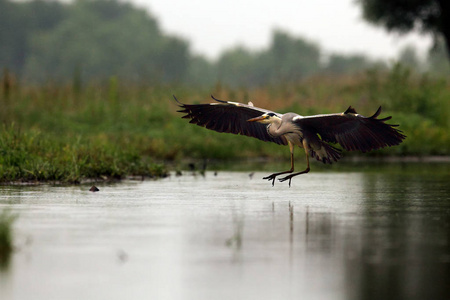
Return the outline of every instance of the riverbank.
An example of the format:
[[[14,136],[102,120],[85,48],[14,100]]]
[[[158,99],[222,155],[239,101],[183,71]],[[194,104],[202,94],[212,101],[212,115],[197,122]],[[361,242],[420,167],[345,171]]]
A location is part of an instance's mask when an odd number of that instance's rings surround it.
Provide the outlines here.
[[[258,88],[229,89],[218,85],[209,89],[196,89],[180,86],[158,86],[126,85],[113,78],[106,84],[86,84],[80,88],[50,84],[38,86],[15,86],[6,93],[0,91],[0,182],[48,182],[78,183],[88,180],[119,180],[130,176],[153,178],[166,176],[170,170],[183,169],[182,160],[244,160],[256,157],[276,161],[286,161],[289,152],[287,148],[242,136],[218,133],[190,124],[177,113],[178,107],[172,98],[173,93],[184,103],[206,103],[211,101],[209,94],[214,94],[217,98],[243,102],[251,101],[258,106],[281,112],[293,111],[303,115],[340,112],[352,105],[362,115],[372,115],[380,105],[384,108],[380,117],[392,116],[391,124],[400,124],[399,128],[408,138],[399,146],[382,149],[364,154],[344,152],[344,158],[386,158],[394,161],[414,158],[448,157],[450,153],[450,100],[450,84],[442,80],[426,78],[405,78],[393,73],[385,76],[368,73],[363,76],[351,78],[313,78],[296,84]]]

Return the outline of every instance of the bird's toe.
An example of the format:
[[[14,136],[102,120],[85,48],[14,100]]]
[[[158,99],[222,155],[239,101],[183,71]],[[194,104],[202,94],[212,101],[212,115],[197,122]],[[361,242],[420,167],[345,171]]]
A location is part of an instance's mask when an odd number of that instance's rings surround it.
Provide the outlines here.
[[[291,175],[289,175],[282,178],[277,179],[281,182],[283,182],[287,180],[289,180],[289,188],[291,185],[291,180],[293,176]]]
[[[277,175],[276,174],[272,174],[270,175],[262,178],[269,181],[272,181],[272,186],[274,186],[274,183]]]

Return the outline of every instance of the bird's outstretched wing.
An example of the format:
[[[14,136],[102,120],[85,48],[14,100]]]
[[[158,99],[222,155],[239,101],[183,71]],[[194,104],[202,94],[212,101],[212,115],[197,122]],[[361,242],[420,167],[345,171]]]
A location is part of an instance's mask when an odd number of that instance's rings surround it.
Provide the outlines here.
[[[271,137],[268,133],[265,125],[257,122],[247,122],[248,119],[254,118],[260,116],[265,113],[277,113],[267,110],[255,107],[250,102],[250,105],[239,103],[219,100],[211,96],[217,102],[204,104],[184,104],[178,101],[174,95],[174,98],[182,109],[177,111],[186,114],[182,118],[190,119],[191,123],[219,132],[238,134],[253,137],[263,141],[272,142],[282,145],[287,145],[287,140],[283,137]]]
[[[373,116],[367,117],[360,115],[350,106],[344,113],[311,116],[305,117],[299,117],[294,120],[297,125],[302,129],[319,134],[323,141],[334,143],[339,143],[345,150],[359,150],[363,152],[400,144],[406,137],[401,131],[394,128],[399,125],[386,124],[385,121],[390,120],[391,117],[377,119],[381,111],[381,105]]]

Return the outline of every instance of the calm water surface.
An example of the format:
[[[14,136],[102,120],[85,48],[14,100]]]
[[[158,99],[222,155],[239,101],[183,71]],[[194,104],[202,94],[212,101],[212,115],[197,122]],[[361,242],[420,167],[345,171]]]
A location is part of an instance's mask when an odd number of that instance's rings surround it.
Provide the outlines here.
[[[412,171],[409,167],[383,168],[366,172],[314,172],[294,179],[291,189],[285,183],[272,185],[260,179],[267,173],[231,172],[207,173],[205,177],[186,175],[155,181],[128,181],[117,184],[99,185],[100,193],[88,192],[90,186],[69,186],[0,187],[0,208],[8,208],[19,216],[14,225],[15,251],[8,264],[0,269],[0,299],[300,299],[450,299],[450,165],[416,165]]]

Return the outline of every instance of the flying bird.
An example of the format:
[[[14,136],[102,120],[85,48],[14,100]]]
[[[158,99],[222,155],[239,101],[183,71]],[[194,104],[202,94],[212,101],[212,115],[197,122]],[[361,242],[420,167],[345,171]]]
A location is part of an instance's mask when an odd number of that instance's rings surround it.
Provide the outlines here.
[[[250,102],[246,104],[220,100],[210,96],[217,102],[202,104],[183,104],[174,96],[180,107],[178,111],[185,114],[182,118],[190,119],[190,123],[198,125],[214,131],[244,135],[281,145],[288,145],[290,150],[291,166],[289,170],[275,173],[263,178],[272,182],[272,187],[277,176],[284,174],[290,174],[277,180],[281,182],[289,180],[289,187],[294,176],[310,172],[309,156],[325,163],[337,162],[341,155],[341,150],[328,143],[338,144],[348,151],[360,150],[364,152],[400,144],[406,137],[400,130],[396,129],[397,125],[385,124],[393,117],[377,118],[381,112],[381,105],[372,117],[366,117],[359,114],[350,106],[342,113],[302,116],[291,112],[282,114],[256,107]],[[302,147],[306,154],[306,170],[294,173],[294,146]]]

